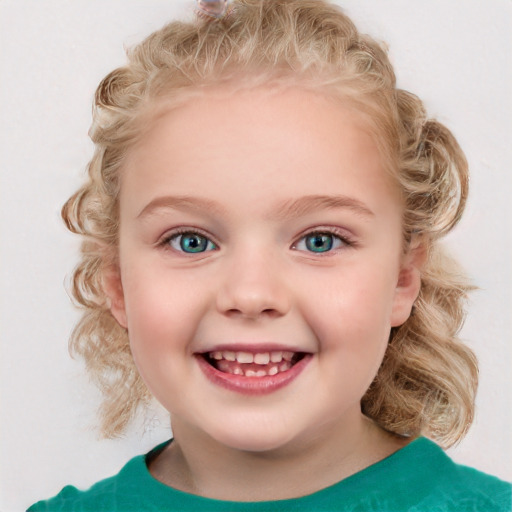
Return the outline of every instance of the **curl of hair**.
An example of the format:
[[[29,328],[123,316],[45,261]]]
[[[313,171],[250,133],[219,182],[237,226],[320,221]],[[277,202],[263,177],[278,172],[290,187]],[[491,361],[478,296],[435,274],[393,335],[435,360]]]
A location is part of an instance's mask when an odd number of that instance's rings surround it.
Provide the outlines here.
[[[422,273],[421,289],[411,317],[401,327],[392,329],[389,344],[381,368],[361,403],[362,411],[383,428],[400,436],[427,435],[447,447],[461,439],[472,422],[477,379],[476,357],[456,338],[464,319],[464,301],[471,288],[457,266],[440,248],[437,240],[452,229],[461,217],[467,197],[468,175],[466,159],[451,132],[437,121],[427,119],[422,102],[412,94],[396,88],[395,74],[382,45],[358,32],[352,21],[337,7],[324,0],[237,0],[229,17],[215,21],[172,22],[128,52],[128,63],[105,77],[96,91],[90,135],[97,149],[88,167],[88,182],[65,203],[62,214],[69,229],[83,237],[81,260],[73,275],[72,296],[85,311],[70,340],[71,352],[83,358],[92,377],[105,396],[101,411],[103,433],[110,438],[121,433],[138,407],[148,401],[150,395],[137,372],[130,350],[127,332],[112,318],[102,282],[105,271],[116,265],[119,221],[118,203],[123,157],[149,124],[158,104],[172,105],[201,93],[207,86],[232,83],[237,87],[296,84],[352,102],[372,119],[385,156],[393,161],[392,170],[404,199],[404,247],[416,236],[428,247],[429,255]]]

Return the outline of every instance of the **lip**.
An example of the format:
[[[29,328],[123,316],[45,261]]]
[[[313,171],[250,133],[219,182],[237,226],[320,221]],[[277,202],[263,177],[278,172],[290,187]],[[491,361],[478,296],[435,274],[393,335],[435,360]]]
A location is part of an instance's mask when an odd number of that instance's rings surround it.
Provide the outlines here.
[[[207,362],[204,357],[200,354],[195,355],[197,361],[200,368],[206,377],[214,384],[222,387],[231,391],[246,395],[264,395],[272,393],[292,383],[302,372],[312,359],[313,354],[307,352],[302,359],[295,364],[287,371],[279,373],[273,376],[269,375],[261,377],[248,377],[221,372]]]
[[[277,351],[305,352],[303,348],[288,345],[272,343],[272,342],[267,343],[255,342],[257,343],[245,342],[244,343],[230,344],[217,344],[209,347],[208,350],[203,350],[197,354],[201,354],[210,353],[216,351],[231,351],[236,352],[240,351],[245,352],[259,353]]]

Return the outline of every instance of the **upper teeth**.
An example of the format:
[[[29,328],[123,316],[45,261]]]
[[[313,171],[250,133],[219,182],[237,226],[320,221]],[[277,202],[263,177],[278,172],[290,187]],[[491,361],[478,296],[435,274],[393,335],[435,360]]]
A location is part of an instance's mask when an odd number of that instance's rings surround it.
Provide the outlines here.
[[[220,360],[224,359],[230,361],[236,361],[240,363],[252,363],[264,365],[268,364],[270,362],[279,363],[283,360],[288,361],[292,360],[294,353],[290,351],[282,351],[260,352],[255,353],[240,351],[237,352],[233,351],[215,351],[209,353],[209,357],[216,360]]]

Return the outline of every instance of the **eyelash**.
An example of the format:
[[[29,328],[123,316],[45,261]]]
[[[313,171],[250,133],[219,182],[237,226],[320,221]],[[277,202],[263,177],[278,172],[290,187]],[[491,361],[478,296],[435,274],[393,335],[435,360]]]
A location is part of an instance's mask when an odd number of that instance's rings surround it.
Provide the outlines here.
[[[327,256],[347,248],[353,247],[357,244],[352,238],[348,237],[346,233],[332,227],[318,227],[302,234],[291,246],[291,250],[301,251],[320,256]],[[218,250],[218,244],[211,240],[210,235],[197,228],[178,228],[167,234],[158,242],[158,246],[171,250],[185,254],[200,254],[214,250]],[[213,248],[203,250],[195,253],[177,249],[171,245],[172,241],[180,239],[179,237],[186,234],[189,235],[198,235],[206,240],[207,244],[212,244]],[[331,247],[336,244],[334,241],[327,251],[318,251],[303,249],[298,249],[297,246],[313,235],[321,236],[326,235],[338,240],[340,244],[338,247]]]

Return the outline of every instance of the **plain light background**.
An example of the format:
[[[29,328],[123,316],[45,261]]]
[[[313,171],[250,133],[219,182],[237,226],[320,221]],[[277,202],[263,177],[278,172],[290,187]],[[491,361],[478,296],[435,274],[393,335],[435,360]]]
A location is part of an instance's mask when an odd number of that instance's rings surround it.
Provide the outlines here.
[[[193,0],[13,0],[0,2],[0,146],[1,414],[0,451],[1,463],[0,511],[5,512],[23,510],[34,501],[54,495],[67,483],[83,488],[118,471],[130,457],[144,452],[170,435],[165,413],[158,408],[147,418],[140,418],[122,439],[111,441],[98,440],[94,427],[98,394],[84,375],[82,364],[68,358],[67,339],[78,316],[64,291],[64,282],[77,261],[78,239],[66,232],[58,216],[61,205],[82,181],[93,148],[87,137],[93,91],[103,76],[125,61],[123,45],[131,46],[173,17],[192,17]],[[472,174],[470,199],[464,220],[446,242],[480,288],[473,296],[463,336],[480,358],[481,376],[476,423],[463,443],[449,452],[455,460],[512,481],[511,397],[512,393],[512,249],[511,106],[512,4],[509,0],[421,0],[339,0],[361,29],[388,43],[400,86],[422,96],[431,114],[446,124],[457,136],[469,159]]]

